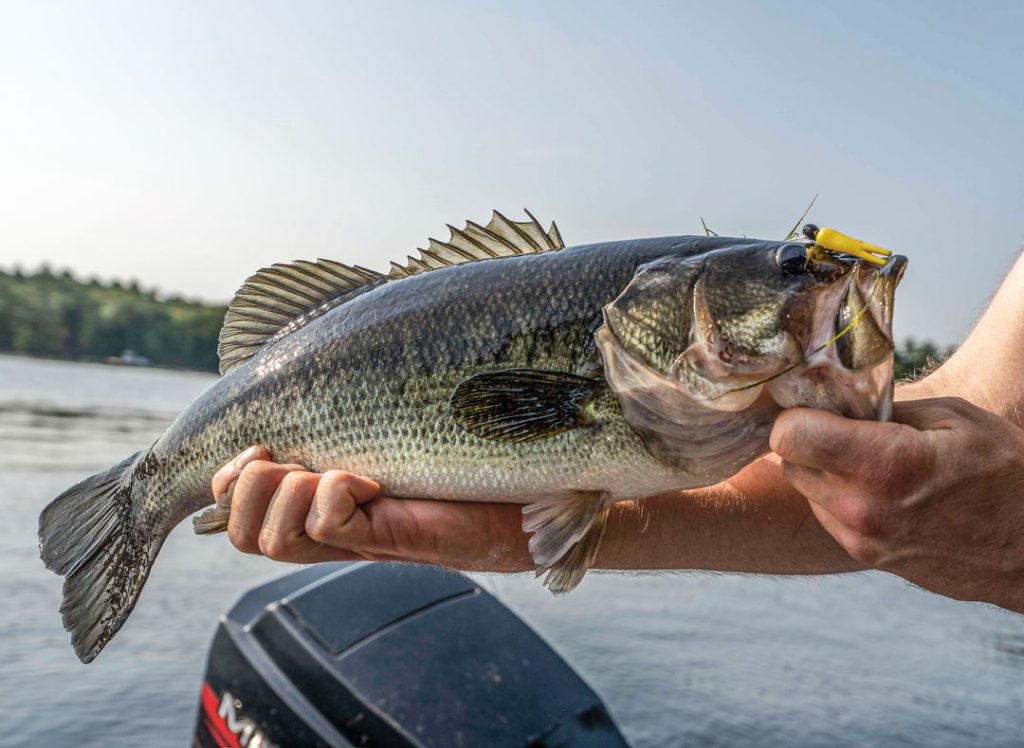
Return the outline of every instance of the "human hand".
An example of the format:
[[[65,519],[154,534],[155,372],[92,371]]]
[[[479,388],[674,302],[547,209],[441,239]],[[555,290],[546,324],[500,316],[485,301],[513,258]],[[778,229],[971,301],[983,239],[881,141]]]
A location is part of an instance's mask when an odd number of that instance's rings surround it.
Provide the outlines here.
[[[783,460],[783,475],[808,499],[819,522],[853,558],[864,564],[896,574],[924,588],[957,599],[989,602],[1024,613],[1024,432],[1014,424],[957,398],[939,398],[895,403],[894,423],[854,421],[821,411],[794,409],[781,413],[771,434],[771,447]]]
[[[400,499],[379,496],[380,487],[372,480],[338,470],[316,473],[294,464],[282,465],[269,461],[270,455],[261,447],[253,447],[222,468],[211,481],[214,497],[230,494],[229,539],[239,550],[297,564],[344,560],[399,560],[439,564],[464,570],[521,571],[534,568],[523,532],[521,506],[513,504]]]

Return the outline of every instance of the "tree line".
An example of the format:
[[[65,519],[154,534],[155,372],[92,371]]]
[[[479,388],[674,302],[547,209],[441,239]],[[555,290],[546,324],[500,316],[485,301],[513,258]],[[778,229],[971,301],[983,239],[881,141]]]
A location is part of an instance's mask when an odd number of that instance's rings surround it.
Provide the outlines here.
[[[45,266],[34,273],[0,271],[0,352],[74,360],[102,360],[131,350],[158,365],[217,371],[217,339],[226,307],[187,301],[178,297],[161,298],[153,291],[142,290],[136,282],[105,284],[97,280],[80,281],[67,271],[54,272]],[[897,378],[912,376],[949,353],[930,343],[909,339],[897,347],[894,373]]]
[[[226,307],[192,302],[179,298],[159,298],[155,292],[143,290],[136,282],[103,284],[97,280],[80,281],[66,271],[54,272],[45,266],[34,273],[0,271],[0,351],[42,357],[92,361],[120,356],[125,350],[131,350],[158,365],[217,371],[216,343]]]

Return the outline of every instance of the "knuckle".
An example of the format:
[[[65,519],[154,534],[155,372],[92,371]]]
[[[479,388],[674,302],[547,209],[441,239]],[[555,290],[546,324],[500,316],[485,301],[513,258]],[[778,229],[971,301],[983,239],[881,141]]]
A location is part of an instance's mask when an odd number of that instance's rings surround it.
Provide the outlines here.
[[[879,514],[866,504],[859,503],[846,510],[843,517],[843,523],[857,535],[866,538],[873,538],[882,534],[884,524]]]
[[[896,498],[904,495],[918,483],[923,471],[927,469],[927,457],[923,446],[917,438],[903,438],[880,445],[868,464],[871,468],[863,474],[876,493],[887,498]]]
[[[879,554],[876,545],[867,538],[860,535],[855,534],[846,538],[843,543],[844,548],[850,557],[860,563],[873,567],[877,565],[879,558]]]
[[[316,478],[315,474],[303,471],[295,470],[291,470],[283,475],[280,481],[280,487],[282,492],[293,493],[300,491],[311,483]]]
[[[259,536],[258,543],[259,551],[265,556],[273,560],[283,561],[288,559],[292,550],[292,545],[286,537],[272,529],[265,529]]]
[[[229,527],[228,533],[229,539],[236,549],[244,553],[257,554],[261,552],[257,535],[248,531],[244,528]]]
[[[350,520],[358,509],[352,499],[343,492],[318,491],[318,494],[307,516],[304,529],[308,537],[319,543],[330,543]]]
[[[305,524],[305,532],[313,540],[320,543],[328,543],[339,528],[347,521],[348,517],[343,516],[337,505],[329,502],[317,501],[308,513]]]
[[[346,483],[355,478],[354,474],[344,470],[336,469],[332,469],[327,471],[323,474],[325,478],[341,483]]]
[[[312,540],[318,543],[327,543],[330,541],[334,528],[339,526],[331,520],[329,513],[322,511],[312,511],[307,517],[304,528],[307,536]]]
[[[948,408],[956,413],[961,414],[968,412],[973,407],[965,398],[957,396],[950,396],[943,399],[943,404]]]

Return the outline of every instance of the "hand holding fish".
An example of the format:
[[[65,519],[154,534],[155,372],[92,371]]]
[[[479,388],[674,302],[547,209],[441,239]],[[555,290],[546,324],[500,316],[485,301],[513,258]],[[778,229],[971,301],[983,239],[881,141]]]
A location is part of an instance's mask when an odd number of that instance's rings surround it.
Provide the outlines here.
[[[384,560],[432,563],[467,571],[516,572],[534,569],[519,507],[509,503],[398,499],[380,496],[374,481],[340,471],[313,473],[297,466],[270,463],[265,448],[254,446],[223,467],[212,480],[212,492],[222,504],[231,504],[228,537],[240,551],[292,563],[350,560]],[[776,461],[762,459],[715,487],[659,495],[640,502],[621,502],[612,507],[605,536],[595,563],[596,568],[626,570],[693,569],[783,574],[820,574],[861,569],[808,513],[805,499],[787,485]]]
[[[937,398],[896,403],[893,423],[855,421],[818,410],[790,409],[778,417],[771,438],[772,449],[783,458],[783,472],[794,487],[810,500],[816,518],[854,559],[868,566],[891,572],[927,589],[957,599],[989,602],[1024,613],[1024,431],[1009,421],[958,398]]]
[[[215,496],[230,498],[231,509],[227,532],[232,543],[241,551],[291,563],[357,560],[400,560],[440,564],[464,570],[519,571],[533,568],[519,506],[507,504],[400,499],[379,496],[380,486],[372,480],[340,470],[315,473],[296,465],[281,465],[270,461],[267,449],[257,446],[245,451],[215,474],[211,485]]]

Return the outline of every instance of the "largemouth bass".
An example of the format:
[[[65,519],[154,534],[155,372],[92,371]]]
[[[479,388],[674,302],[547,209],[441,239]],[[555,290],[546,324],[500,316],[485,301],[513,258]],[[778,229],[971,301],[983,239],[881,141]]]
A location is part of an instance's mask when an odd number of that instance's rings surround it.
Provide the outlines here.
[[[514,223],[496,212],[487,226],[471,223],[386,274],[325,260],[271,266],[250,277],[229,307],[219,345],[222,377],[177,418],[155,444],[64,492],[41,513],[39,534],[43,562],[66,579],[61,612],[77,655],[90,662],[127,619],[165,537],[181,520],[211,503],[209,481],[218,468],[249,445],[262,444],[281,463],[298,463],[316,471],[338,468],[372,477],[389,496],[523,503],[530,550],[553,593],[575,588],[596,556],[610,503],[719,482],[767,451],[770,428],[779,409],[802,404],[860,418],[887,418],[891,405],[893,295],[906,261],[897,257],[880,269],[849,256],[807,252],[814,240],[772,241],[719,237],[664,237],[565,248],[554,223],[547,232],[533,219]],[[197,532],[225,530],[228,511],[219,507],[196,520]]]

